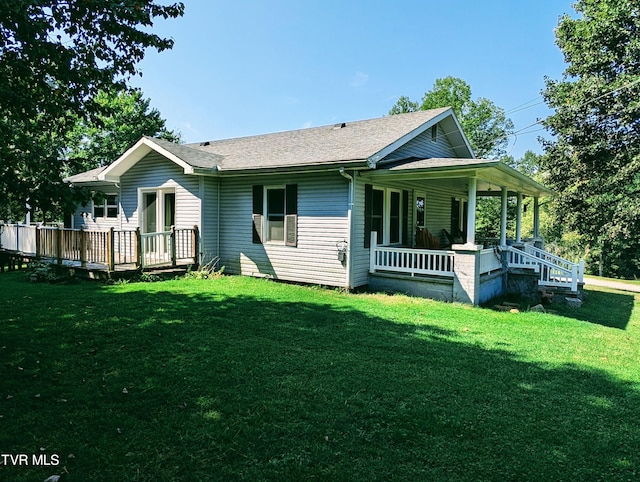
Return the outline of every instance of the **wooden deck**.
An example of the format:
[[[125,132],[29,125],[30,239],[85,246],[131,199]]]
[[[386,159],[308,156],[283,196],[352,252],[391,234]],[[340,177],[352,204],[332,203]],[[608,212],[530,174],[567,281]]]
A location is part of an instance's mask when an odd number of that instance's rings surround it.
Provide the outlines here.
[[[176,269],[184,270],[189,266],[199,265],[199,232],[197,227],[189,229],[177,229],[173,227],[168,231],[155,233],[141,233],[139,229],[133,231],[72,229],[34,225],[2,224],[0,228],[0,264],[3,269],[5,264],[10,267],[17,262],[37,261],[55,265],[70,270],[75,274],[89,278],[100,279],[116,277],[125,277],[141,271]]]

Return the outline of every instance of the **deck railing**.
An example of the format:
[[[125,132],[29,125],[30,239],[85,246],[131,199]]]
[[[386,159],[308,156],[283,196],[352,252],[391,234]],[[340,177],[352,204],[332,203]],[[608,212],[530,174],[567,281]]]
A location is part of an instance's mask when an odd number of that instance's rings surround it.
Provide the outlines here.
[[[507,265],[511,268],[519,268],[532,269],[539,274],[539,279],[538,284],[549,286],[569,287],[573,291],[577,291],[579,283],[583,282],[583,273],[584,271],[583,262],[577,263],[573,263],[535,248],[540,254],[530,249],[531,247],[520,249],[512,246],[506,247],[507,259]]]
[[[454,257],[455,253],[452,251],[417,249],[383,246],[377,246],[377,233],[371,232],[370,257],[370,272],[375,273],[376,271],[399,272],[412,275],[426,275],[452,277],[454,274]]]
[[[0,224],[0,249],[28,257],[52,259],[59,264],[66,262],[78,263],[83,267],[92,264],[104,265],[108,270],[114,270],[116,265],[132,264],[143,268],[165,264],[175,265],[180,262],[190,261],[197,265],[199,232],[197,227],[186,229],[172,227],[170,231],[158,233],[141,233],[139,229],[126,231],[113,229],[102,230],[73,229],[35,225],[9,224]]]

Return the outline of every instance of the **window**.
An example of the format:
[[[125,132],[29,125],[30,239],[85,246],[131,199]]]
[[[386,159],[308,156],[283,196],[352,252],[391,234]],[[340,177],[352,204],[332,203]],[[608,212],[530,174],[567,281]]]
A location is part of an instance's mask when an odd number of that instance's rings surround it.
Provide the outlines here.
[[[267,206],[266,227],[266,241],[284,241],[285,198],[285,188],[267,188],[266,191]]]
[[[253,185],[253,214],[252,218],[253,230],[253,243],[260,244],[264,242],[280,243],[289,246],[297,246],[297,185],[291,184],[284,186],[273,186]]]
[[[398,244],[408,240],[407,230],[409,209],[409,192],[389,189],[375,188],[369,184],[365,184],[365,248],[370,247],[371,232],[377,232],[377,244]]]
[[[438,128],[437,124],[431,127],[431,141],[433,142],[437,142],[438,132]]]
[[[104,199],[100,202],[94,201],[93,208],[93,215],[94,219],[102,217],[113,218],[117,218],[118,214],[118,204],[117,195],[113,194],[107,194]]]
[[[389,232],[389,242],[392,244],[400,243],[401,239],[401,217],[400,192],[394,191],[390,191],[390,216],[389,223],[390,227]]]
[[[416,228],[425,228],[425,223],[426,215],[425,217],[426,204],[426,200],[424,196],[416,196]]]

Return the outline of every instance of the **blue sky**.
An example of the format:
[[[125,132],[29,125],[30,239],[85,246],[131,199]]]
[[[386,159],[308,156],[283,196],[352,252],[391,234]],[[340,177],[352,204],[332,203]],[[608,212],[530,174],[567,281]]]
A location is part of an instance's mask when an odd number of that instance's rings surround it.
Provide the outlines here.
[[[153,31],[176,40],[173,50],[160,53],[149,51],[140,66],[144,76],[133,80],[167,121],[167,127],[180,131],[186,142],[245,136],[373,118],[385,115],[402,94],[418,101],[438,77],[456,76],[470,84],[473,98],[486,97],[506,110],[520,133],[510,140],[509,152],[518,159],[527,149],[542,152],[536,136],[547,134],[532,124],[549,113],[540,96],[545,76],[558,80],[565,67],[561,52],[555,44],[554,30],[562,13],[574,14],[570,0],[421,0],[368,1],[304,0],[184,0],[186,7],[184,18],[157,21]]]

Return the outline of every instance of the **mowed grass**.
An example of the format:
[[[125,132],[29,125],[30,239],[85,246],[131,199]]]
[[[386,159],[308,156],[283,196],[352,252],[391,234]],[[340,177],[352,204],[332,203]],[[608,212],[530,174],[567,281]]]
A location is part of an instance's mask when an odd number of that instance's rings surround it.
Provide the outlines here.
[[[398,296],[352,294],[241,277],[107,285],[89,282],[65,285],[30,284],[23,273],[0,274],[0,453],[57,456],[59,466],[0,466],[0,480],[32,481],[63,473],[62,481],[177,480],[518,480],[636,480],[640,475],[640,330],[639,299],[628,293],[592,291],[582,310],[558,315],[530,313],[514,314]]]

